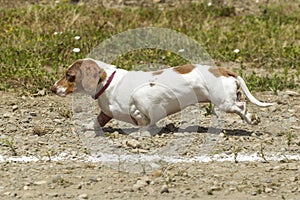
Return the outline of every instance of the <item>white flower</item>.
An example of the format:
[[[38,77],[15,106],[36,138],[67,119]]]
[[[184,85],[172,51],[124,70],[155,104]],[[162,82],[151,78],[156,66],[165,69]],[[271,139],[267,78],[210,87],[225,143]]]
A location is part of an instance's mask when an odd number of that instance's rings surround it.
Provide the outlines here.
[[[78,40],[82,37],[78,36],[75,36],[74,39],[76,40]]]
[[[207,6],[210,6],[208,7],[212,6],[212,2],[208,2]]]
[[[241,51],[239,49],[235,49],[234,52],[235,53],[239,53]]]
[[[179,49],[178,52],[181,53],[185,51],[185,49]]]
[[[56,35],[59,33],[57,32],[52,33],[55,35]]]
[[[72,51],[76,53],[80,52],[80,48],[74,48]]]

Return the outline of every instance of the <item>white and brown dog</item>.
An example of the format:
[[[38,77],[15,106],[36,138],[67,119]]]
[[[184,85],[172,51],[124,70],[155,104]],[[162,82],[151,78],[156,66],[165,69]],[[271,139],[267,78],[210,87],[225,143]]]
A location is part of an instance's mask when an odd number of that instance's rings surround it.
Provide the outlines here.
[[[75,91],[83,91],[98,100],[101,112],[98,116],[98,121],[101,127],[102,127],[113,118],[119,120],[143,127],[147,127],[153,125],[161,119],[169,115],[177,112],[190,105],[200,102],[210,102],[223,111],[230,113],[235,113],[248,123],[254,125],[260,122],[259,118],[254,114],[248,113],[246,107],[246,103],[240,101],[240,96],[239,87],[243,90],[249,100],[254,104],[261,107],[267,107],[275,104],[272,103],[264,103],[259,101],[251,94],[242,78],[234,73],[222,67],[213,67],[204,65],[190,64],[151,72],[135,71],[127,71],[99,61],[87,58],[78,60],[71,65],[66,72],[65,76],[54,84],[52,88],[53,92],[60,96],[64,96]]]

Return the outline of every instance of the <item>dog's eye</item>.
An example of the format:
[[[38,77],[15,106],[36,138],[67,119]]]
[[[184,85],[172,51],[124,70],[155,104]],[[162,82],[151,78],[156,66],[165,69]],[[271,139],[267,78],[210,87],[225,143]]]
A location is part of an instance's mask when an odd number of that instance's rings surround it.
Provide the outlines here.
[[[66,74],[66,79],[70,82],[74,82],[75,80],[75,76],[69,73]]]

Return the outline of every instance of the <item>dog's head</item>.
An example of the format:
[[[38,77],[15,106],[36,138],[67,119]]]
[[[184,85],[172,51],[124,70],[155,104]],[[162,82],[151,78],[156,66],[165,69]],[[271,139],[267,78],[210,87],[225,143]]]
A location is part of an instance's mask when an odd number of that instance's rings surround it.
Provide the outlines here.
[[[60,96],[65,96],[75,91],[80,92],[86,93],[87,94],[94,95],[97,89],[98,84],[105,80],[107,75],[105,71],[100,67],[98,65],[96,62],[90,59],[82,59],[75,61],[67,70],[64,77],[57,81],[53,86],[51,90],[55,93]]]

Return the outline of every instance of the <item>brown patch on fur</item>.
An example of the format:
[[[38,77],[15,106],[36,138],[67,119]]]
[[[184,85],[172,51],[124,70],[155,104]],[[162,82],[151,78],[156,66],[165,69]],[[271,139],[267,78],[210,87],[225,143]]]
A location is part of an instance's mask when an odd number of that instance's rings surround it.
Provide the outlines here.
[[[91,92],[93,92],[96,88],[98,84],[106,79],[107,75],[105,71],[97,65],[97,63],[92,60],[87,60],[82,59],[75,61],[67,70],[64,77],[57,82],[57,86],[61,86],[65,88],[66,88],[66,94],[72,93],[75,89],[83,90]]]
[[[218,77],[222,76],[229,77],[233,77],[237,78],[237,74],[223,67],[210,67],[208,71],[212,73],[214,76]]]
[[[152,72],[152,74],[153,76],[162,74],[164,71],[162,70],[158,70],[160,71],[156,71]]]
[[[76,84],[80,85],[84,91],[91,93],[93,93],[96,91],[98,84],[106,79],[107,75],[105,71],[101,68],[98,65],[95,61],[91,60],[83,60],[76,77]]]
[[[152,82],[148,85],[150,85],[150,87],[152,87],[156,84]]]
[[[194,65],[190,64],[186,64],[186,65],[174,67],[173,70],[177,72],[177,73],[184,74],[190,73],[195,67]]]

